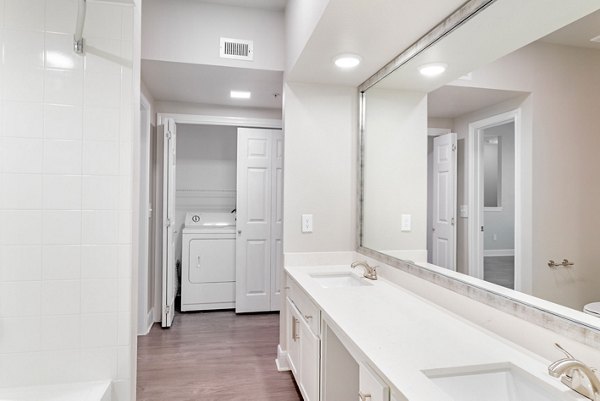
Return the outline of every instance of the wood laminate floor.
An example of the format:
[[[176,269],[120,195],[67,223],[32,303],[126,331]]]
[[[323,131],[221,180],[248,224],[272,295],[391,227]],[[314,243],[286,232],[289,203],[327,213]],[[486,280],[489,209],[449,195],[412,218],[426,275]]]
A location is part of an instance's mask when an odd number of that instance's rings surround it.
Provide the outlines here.
[[[279,338],[279,314],[265,314],[237,315],[231,311],[195,313],[178,313],[171,329],[162,329],[156,323],[149,334],[138,338],[138,358],[137,401],[143,401],[302,401],[290,372],[278,372],[275,365],[276,349]]]
[[[497,256],[495,257],[484,257],[484,280],[493,283],[497,284],[510,289],[514,289],[514,279],[515,275],[514,266],[514,256]]]

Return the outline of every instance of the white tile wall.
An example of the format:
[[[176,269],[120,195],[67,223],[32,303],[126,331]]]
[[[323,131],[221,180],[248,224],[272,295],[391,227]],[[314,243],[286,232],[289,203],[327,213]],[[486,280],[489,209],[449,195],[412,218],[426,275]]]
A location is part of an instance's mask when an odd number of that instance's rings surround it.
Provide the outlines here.
[[[0,387],[91,380],[111,379],[117,382],[117,401],[128,401],[131,363],[131,190],[133,87],[131,66],[133,31],[133,10],[131,6],[108,3],[89,3],[84,35],[88,46],[86,56],[77,55],[71,50],[77,0],[0,0]]]

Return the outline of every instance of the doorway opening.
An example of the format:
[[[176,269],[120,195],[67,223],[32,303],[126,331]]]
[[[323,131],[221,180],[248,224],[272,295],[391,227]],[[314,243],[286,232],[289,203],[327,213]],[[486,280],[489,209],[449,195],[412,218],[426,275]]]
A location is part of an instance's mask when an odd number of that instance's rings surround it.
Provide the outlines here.
[[[469,228],[469,274],[473,276],[507,288],[520,290],[521,262],[519,257],[520,245],[518,241],[520,230],[520,206],[518,202],[520,173],[517,159],[520,136],[520,109],[496,115],[469,124],[469,139],[471,143],[469,154],[469,201],[472,217]]]
[[[162,327],[171,327],[176,312],[175,299],[180,294],[179,310],[185,312],[235,308],[237,313],[275,311],[279,310],[280,281],[283,266],[282,227],[283,138],[281,130],[281,121],[249,118],[240,120],[211,116],[158,114],[159,132],[163,133],[162,185],[157,189],[162,200],[162,272],[161,293]]]

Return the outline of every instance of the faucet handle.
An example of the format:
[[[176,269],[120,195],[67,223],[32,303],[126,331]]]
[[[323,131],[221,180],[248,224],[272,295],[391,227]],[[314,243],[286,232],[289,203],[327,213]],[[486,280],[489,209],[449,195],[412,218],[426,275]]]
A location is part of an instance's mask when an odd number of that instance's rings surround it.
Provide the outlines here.
[[[553,345],[559,350],[565,354],[567,358],[574,359],[576,358],[572,355],[561,346],[560,344],[556,343]]]

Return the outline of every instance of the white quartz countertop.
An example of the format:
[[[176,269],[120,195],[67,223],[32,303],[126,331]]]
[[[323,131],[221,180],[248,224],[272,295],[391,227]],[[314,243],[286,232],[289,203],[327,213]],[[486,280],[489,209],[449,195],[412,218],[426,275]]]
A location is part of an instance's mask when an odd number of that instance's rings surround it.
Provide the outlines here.
[[[564,393],[572,394],[574,400],[585,400],[547,374],[547,367],[550,361],[546,361],[506,341],[381,277],[377,280],[368,280],[370,285],[357,287],[323,288],[310,274],[351,272],[350,266],[311,266],[307,267],[286,267],[287,272],[304,290],[321,309],[324,321],[338,334],[343,334],[340,338],[346,345],[356,349],[392,388],[393,392],[411,401],[452,401],[450,397],[434,384],[423,372],[427,370],[510,363],[530,373]]]

